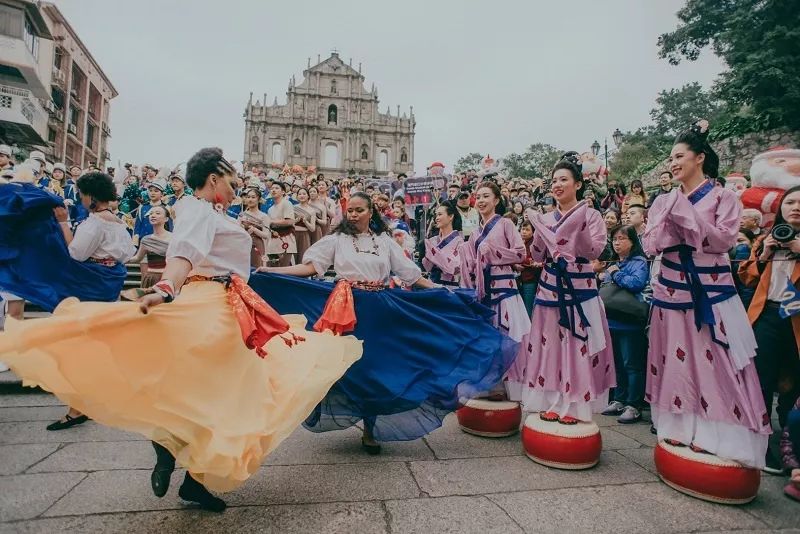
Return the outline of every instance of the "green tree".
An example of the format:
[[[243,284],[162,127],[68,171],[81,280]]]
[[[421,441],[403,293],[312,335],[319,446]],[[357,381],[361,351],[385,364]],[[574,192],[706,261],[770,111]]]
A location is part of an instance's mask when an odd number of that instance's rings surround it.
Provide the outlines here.
[[[523,154],[511,153],[502,159],[504,167],[510,176],[527,178],[542,177],[548,175],[560,156],[562,151],[549,144],[543,143],[534,143],[527,148]]]
[[[660,57],[666,58],[673,64],[677,64],[683,59],[696,60],[703,49],[710,46],[715,53],[724,60],[728,68],[715,83],[715,93],[737,114],[742,107],[751,107],[755,117],[749,122],[764,127],[786,126],[795,128],[800,127],[800,69],[797,62],[800,57],[800,11],[797,0],[687,0],[686,4],[677,14],[680,24],[675,31],[661,35],[658,41]]]
[[[650,116],[653,121],[651,132],[655,135],[673,137],[687,128],[696,121],[700,119],[707,119],[713,123],[715,118],[719,111],[719,103],[709,92],[705,91],[699,83],[693,82],[680,88],[661,91],[656,99],[656,107],[650,111]]]
[[[624,182],[628,182],[633,179],[639,178],[637,170],[651,161],[654,167],[659,160],[658,153],[644,142],[626,141],[614,154],[612,159],[609,164],[613,177]]]
[[[478,169],[481,167],[482,161],[484,157],[482,154],[476,152],[472,152],[458,159],[454,167],[456,172],[463,172],[469,169]]]

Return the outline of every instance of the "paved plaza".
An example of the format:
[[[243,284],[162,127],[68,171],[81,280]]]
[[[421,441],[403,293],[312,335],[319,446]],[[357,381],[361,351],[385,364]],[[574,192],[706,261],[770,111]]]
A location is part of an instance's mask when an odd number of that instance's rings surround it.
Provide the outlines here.
[[[60,432],[47,432],[44,425],[64,414],[64,406],[50,394],[7,392],[0,395],[0,532],[51,533],[69,532],[208,533],[228,532],[325,533],[419,533],[614,532],[800,532],[800,506],[782,495],[783,478],[764,475],[760,493],[754,503],[738,507],[711,504],[682,495],[661,483],[655,473],[651,450],[655,442],[647,424],[620,426],[613,418],[599,417],[605,447],[599,466],[584,472],[557,471],[535,464],[524,455],[519,436],[501,439],[472,437],[460,431],[452,414],[443,428],[418,441],[385,445],[383,454],[374,458],[362,452],[357,429],[316,435],[299,428],[266,462],[262,469],[239,489],[224,496],[230,507],[221,515],[184,507],[176,495],[183,474],[175,472],[169,494],[160,500],[152,495],[148,477],[155,457],[148,441],[137,435],[90,423]]]

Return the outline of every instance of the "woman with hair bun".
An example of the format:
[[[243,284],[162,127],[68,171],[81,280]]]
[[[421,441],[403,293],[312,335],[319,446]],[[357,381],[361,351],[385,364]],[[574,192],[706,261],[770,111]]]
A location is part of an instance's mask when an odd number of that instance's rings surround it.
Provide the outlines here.
[[[644,249],[650,255],[663,254],[659,276],[654,281],[645,398],[651,405],[652,417],[659,439],[674,445],[690,446],[697,451],[706,452],[756,468],[764,468],[770,425],[753,359],[756,353],[756,342],[733,280],[727,252],[735,245],[742,208],[733,190],[714,186],[720,164],[718,157],[707,141],[708,123],[701,120],[676,138],[669,160],[669,169],[680,186],[656,198],[648,214],[648,223],[644,238]]]
[[[516,276],[513,266],[520,263],[526,257],[524,243],[520,234],[511,220],[503,217],[506,210],[499,187],[494,182],[486,181],[477,186],[475,206],[480,216],[479,225],[459,252],[461,259],[461,286],[474,289],[480,302],[495,311],[494,324],[502,332],[519,343],[530,329],[530,319],[517,287]]]
[[[317,329],[350,332],[364,341],[364,356],[334,386],[303,426],[315,432],[342,429],[363,421],[362,447],[370,454],[381,453],[380,441],[416,440],[440,426],[445,416],[459,407],[459,397],[471,398],[499,382],[516,355],[516,345],[491,325],[491,311],[475,302],[472,292],[447,291],[423,277],[419,268],[393,239],[383,219],[367,194],[355,191],[347,202],[346,217],[333,231],[308,249],[300,264],[288,267],[264,267],[250,279],[251,286],[281,313],[303,313]],[[323,276],[333,266],[338,282],[303,280],[296,277]],[[424,289],[420,292],[387,288],[392,276],[398,277],[404,286]]]
[[[464,242],[461,235],[462,223],[460,215],[454,201],[446,201],[437,208],[434,220],[438,233],[425,240],[425,255],[422,261],[424,267],[430,274],[433,281],[442,285],[458,287],[460,276],[460,267],[459,248]]]
[[[614,356],[607,322],[591,263],[600,256],[606,244],[606,227],[600,213],[583,200],[584,183],[577,152],[567,152],[552,170],[551,191],[558,208],[544,216],[529,209],[526,214],[535,229],[531,254],[534,261],[545,262],[539,283],[529,333],[505,383],[511,399],[520,401],[526,411],[539,412],[542,420],[567,424],[592,421],[592,413],[599,413],[606,407],[609,391],[615,384]]]

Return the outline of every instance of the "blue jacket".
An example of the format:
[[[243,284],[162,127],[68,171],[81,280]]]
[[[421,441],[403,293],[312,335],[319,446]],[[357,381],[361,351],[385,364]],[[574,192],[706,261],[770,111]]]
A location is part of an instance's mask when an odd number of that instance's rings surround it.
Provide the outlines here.
[[[611,274],[610,279],[619,286],[637,295],[643,291],[647,286],[650,276],[649,267],[646,258],[641,256],[634,256],[618,264],[619,270]]]
[[[639,300],[643,300],[641,293],[648,286],[650,275],[649,265],[646,258],[642,256],[634,256],[618,264],[619,270],[611,274],[610,278],[616,285],[629,291],[634,294]],[[615,320],[608,318],[608,325],[610,330],[640,330],[642,326]]]

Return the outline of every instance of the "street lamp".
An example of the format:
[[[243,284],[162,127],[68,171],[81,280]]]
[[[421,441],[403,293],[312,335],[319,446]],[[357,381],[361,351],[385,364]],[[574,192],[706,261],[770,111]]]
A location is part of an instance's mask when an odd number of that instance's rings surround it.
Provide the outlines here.
[[[596,157],[599,153],[600,147],[600,145],[596,139],[590,147],[592,152]]]
[[[612,133],[612,138],[614,142],[616,147],[619,148],[620,144],[621,144],[624,137],[624,135],[618,128]]]

